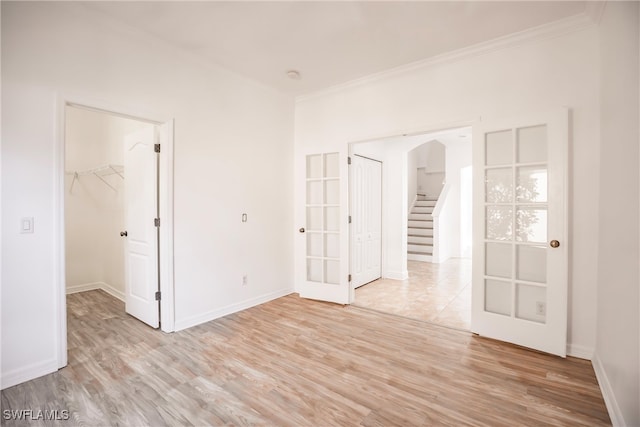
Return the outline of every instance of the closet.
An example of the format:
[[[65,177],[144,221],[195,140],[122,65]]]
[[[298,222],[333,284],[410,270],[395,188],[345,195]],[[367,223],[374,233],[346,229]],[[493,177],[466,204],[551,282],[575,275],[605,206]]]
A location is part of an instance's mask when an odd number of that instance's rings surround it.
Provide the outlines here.
[[[124,188],[127,172],[124,167],[124,137],[154,125],[109,114],[67,105],[65,113],[65,196],[66,290],[70,293],[101,289],[124,302],[125,290],[125,241],[119,234],[125,229]]]

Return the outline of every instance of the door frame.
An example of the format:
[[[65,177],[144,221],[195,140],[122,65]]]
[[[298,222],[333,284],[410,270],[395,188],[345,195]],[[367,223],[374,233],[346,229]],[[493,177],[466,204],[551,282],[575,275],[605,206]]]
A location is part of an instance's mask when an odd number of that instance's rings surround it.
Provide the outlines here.
[[[159,164],[159,210],[162,221],[159,238],[160,263],[159,276],[162,297],[160,305],[161,319],[161,331],[169,333],[175,331],[174,251],[173,242],[174,220],[173,216],[174,198],[174,119],[165,117],[161,114],[145,111],[133,110],[126,106],[108,103],[88,97],[58,93],[56,97],[54,145],[53,149],[54,161],[53,173],[54,205],[53,216],[54,266],[54,302],[56,322],[56,332],[57,364],[59,369],[67,365],[67,325],[66,292],[65,189],[65,129],[66,107],[69,106],[152,124],[156,126],[167,123],[169,128],[168,135],[160,135],[161,150]]]
[[[433,123],[418,127],[401,130],[392,133],[382,134],[379,136],[372,136],[362,139],[355,140],[347,142],[347,156],[352,158],[355,144],[364,143],[386,139],[419,135],[451,130],[459,128],[470,128],[473,136],[474,128],[477,128],[482,121],[482,117],[477,117],[439,123]],[[386,235],[383,230],[381,237],[381,264],[382,278],[384,278],[386,257]],[[351,185],[350,171],[348,171],[346,183],[340,188],[346,190],[348,196],[347,215],[350,215]],[[349,274],[351,274],[351,233],[349,229],[347,245]],[[353,304],[355,300],[355,289],[352,282],[349,282],[349,297],[348,304]],[[383,204],[382,213],[382,228],[384,231],[384,206]],[[384,181],[383,179],[382,192],[384,195]],[[473,176],[472,178],[472,198],[473,196]],[[380,162],[384,165],[384,161]],[[474,143],[472,139],[471,144]]]

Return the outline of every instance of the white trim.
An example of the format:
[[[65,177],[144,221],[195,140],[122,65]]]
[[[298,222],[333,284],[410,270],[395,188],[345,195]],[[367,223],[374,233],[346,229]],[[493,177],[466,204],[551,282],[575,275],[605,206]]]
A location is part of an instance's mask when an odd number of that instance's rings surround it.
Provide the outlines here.
[[[574,344],[568,343],[566,352],[568,356],[569,356],[586,360],[592,360],[594,353],[593,347],[589,347],[581,345]]]
[[[321,90],[298,96],[294,99],[296,103],[313,99],[371,83],[387,78],[393,77],[411,71],[431,67],[442,64],[450,63],[518,46],[530,42],[543,40],[561,36],[587,28],[595,23],[596,17],[584,12],[563,19],[497,38],[414,62],[326,88]]]
[[[89,291],[94,290],[101,290],[118,299],[123,302],[125,301],[125,293],[104,282],[92,282],[94,283],[89,283],[77,285],[69,286],[66,289],[66,294],[72,294],[76,293]]]
[[[34,363],[14,370],[9,372],[3,373],[0,381],[2,390],[27,381],[55,372],[59,369],[57,359],[51,359],[46,361]]]
[[[181,320],[177,320],[175,324],[175,331],[179,331],[217,319],[270,301],[291,294],[295,292],[293,288],[286,288],[237,303],[232,304],[222,308],[213,310]]]
[[[607,410],[611,419],[612,424],[614,427],[618,426],[622,427],[626,425],[625,421],[619,406],[603,365],[602,364],[596,353],[593,356],[592,363],[600,389],[604,399]]]

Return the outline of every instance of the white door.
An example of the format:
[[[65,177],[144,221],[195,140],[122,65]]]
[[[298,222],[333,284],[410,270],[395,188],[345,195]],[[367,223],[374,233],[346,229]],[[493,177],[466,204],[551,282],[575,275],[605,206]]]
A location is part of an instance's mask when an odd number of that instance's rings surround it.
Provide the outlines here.
[[[301,251],[296,251],[299,275],[297,288],[301,297],[345,304],[349,303],[348,265],[340,260],[347,259],[348,227],[346,211],[341,208],[346,205],[346,195],[341,192],[342,181],[341,177],[346,175],[347,157],[342,158],[339,152],[304,155],[304,161],[304,224],[300,227],[299,242]]]
[[[158,156],[154,148],[156,141],[156,127],[150,127],[126,136],[124,141],[125,195],[125,228],[126,232],[125,263],[125,306],[126,312],[155,328],[159,327],[159,303],[156,299],[156,293],[159,289],[158,268],[158,228],[155,223],[158,213]]]
[[[350,206],[351,222],[350,229],[351,235],[350,239],[352,286],[356,288],[381,277],[381,225],[382,199],[381,195],[382,189],[382,162],[355,155],[351,159],[351,164],[349,169],[350,177]]]
[[[474,198],[474,231],[472,301],[472,331],[480,335],[513,343],[564,357],[566,353],[567,327],[567,221],[566,217],[567,187],[568,112],[565,108],[541,114],[519,117],[507,120],[485,121],[474,127],[473,152]]]

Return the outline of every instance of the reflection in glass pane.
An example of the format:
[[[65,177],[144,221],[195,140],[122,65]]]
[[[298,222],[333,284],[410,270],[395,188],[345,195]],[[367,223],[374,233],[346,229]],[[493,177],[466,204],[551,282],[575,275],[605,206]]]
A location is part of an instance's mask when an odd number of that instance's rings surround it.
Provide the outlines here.
[[[510,316],[511,314],[511,306],[512,302],[511,289],[511,283],[509,282],[493,280],[485,280],[485,311]]]
[[[339,177],[339,153],[330,153],[325,155],[325,172],[324,177]]]
[[[517,179],[517,186],[516,190],[518,202],[547,202],[547,170],[546,166],[539,166],[535,167],[524,167],[518,168]]]
[[[319,259],[313,259],[307,258],[307,280],[314,282],[322,282],[322,277],[323,261]]]
[[[506,130],[504,131],[492,132],[486,134],[486,165],[494,165],[513,164],[513,149],[512,130]]]
[[[547,211],[546,207],[521,207],[517,209],[516,218],[517,225],[516,240],[523,242],[545,243],[547,239]]]
[[[325,260],[325,282],[331,284],[340,284],[339,277],[339,261],[335,260]]]
[[[339,204],[339,180],[326,180],[325,183],[325,204]]]
[[[494,206],[488,206],[486,209],[486,238],[492,240],[512,240],[513,222],[513,211],[510,207]]]
[[[513,183],[512,168],[499,168],[497,169],[487,169],[485,178],[486,184],[486,201],[489,203],[513,203]]]
[[[545,323],[546,317],[546,289],[543,287],[520,284],[516,284],[516,317],[541,323]]]
[[[547,274],[547,263],[546,256],[547,254],[545,246],[538,246],[516,245],[517,263],[517,271],[516,275],[517,279],[533,282],[545,283]]]
[[[517,133],[518,137],[517,146],[517,162],[521,163],[546,162],[547,158],[547,132],[546,125],[541,125],[532,127],[518,129]]]
[[[486,275],[490,276],[507,278],[511,278],[512,274],[512,244],[498,243],[488,243],[486,245],[486,250],[485,254],[486,260]]]
[[[326,207],[325,210],[325,231],[339,231],[339,207]]]
[[[307,174],[306,178],[322,178],[322,157],[319,153],[318,155],[307,155],[307,168],[306,170]]]
[[[307,207],[307,219],[306,226],[308,230],[322,230],[322,208],[318,207]]]
[[[325,234],[325,256],[331,258],[339,258],[339,234]]]
[[[314,256],[319,257],[323,256],[323,249],[322,234],[316,233],[307,233],[307,256]]]
[[[323,194],[322,181],[307,181],[307,204],[312,205],[323,204]]]

